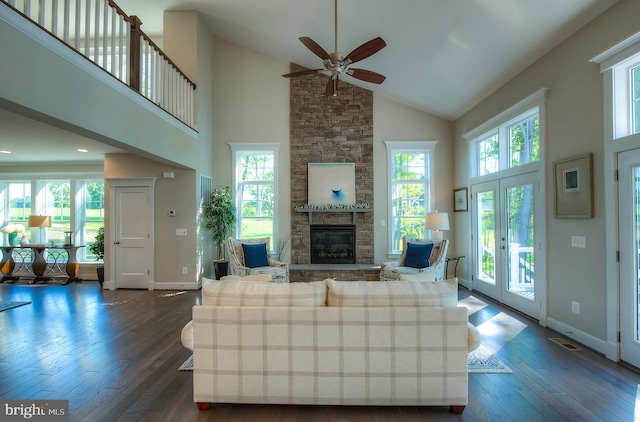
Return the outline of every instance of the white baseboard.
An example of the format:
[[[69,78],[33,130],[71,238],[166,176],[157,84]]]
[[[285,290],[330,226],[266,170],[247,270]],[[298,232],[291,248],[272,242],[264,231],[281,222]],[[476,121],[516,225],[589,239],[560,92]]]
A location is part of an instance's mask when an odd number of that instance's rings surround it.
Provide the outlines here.
[[[608,342],[597,338],[589,334],[585,333],[566,324],[549,317],[547,320],[547,327],[556,331],[594,350],[603,354],[608,358],[617,362],[617,345]]]
[[[155,282],[154,285],[153,290],[199,290],[201,287],[201,281],[193,282]]]

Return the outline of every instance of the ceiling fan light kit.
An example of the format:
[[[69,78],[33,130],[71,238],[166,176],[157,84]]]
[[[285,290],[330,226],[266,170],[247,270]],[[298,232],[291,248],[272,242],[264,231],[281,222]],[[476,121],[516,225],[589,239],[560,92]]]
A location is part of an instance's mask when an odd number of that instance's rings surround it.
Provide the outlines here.
[[[334,0],[335,12],[335,52],[329,54],[318,44],[309,37],[300,37],[299,40],[312,52],[322,60],[323,69],[311,69],[299,71],[283,75],[286,78],[304,76],[312,74],[321,73],[329,77],[326,87],[326,96],[337,96],[337,85],[340,76],[344,74],[363,81],[371,83],[379,84],[383,83],[386,77],[378,73],[363,69],[350,68],[350,65],[357,62],[365,59],[376,53],[387,45],[381,37],[375,38],[361,45],[345,56],[337,48],[338,41],[337,32],[337,0]]]

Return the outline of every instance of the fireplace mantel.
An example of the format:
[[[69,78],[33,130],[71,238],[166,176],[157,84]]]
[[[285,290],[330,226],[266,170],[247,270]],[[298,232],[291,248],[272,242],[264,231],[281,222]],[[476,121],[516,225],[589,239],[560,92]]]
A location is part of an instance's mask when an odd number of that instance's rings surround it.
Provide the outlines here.
[[[316,209],[300,207],[295,207],[294,210],[301,213],[308,213],[309,225],[313,224],[313,213],[352,213],[353,219],[353,224],[356,225],[357,217],[357,213],[368,212],[372,210],[369,208],[352,208],[354,209],[346,208],[331,208],[321,209],[323,208]]]

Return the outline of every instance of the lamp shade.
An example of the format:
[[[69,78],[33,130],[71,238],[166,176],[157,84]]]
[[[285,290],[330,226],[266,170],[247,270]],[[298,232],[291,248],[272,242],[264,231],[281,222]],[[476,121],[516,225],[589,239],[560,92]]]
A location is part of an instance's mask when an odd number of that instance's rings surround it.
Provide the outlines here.
[[[51,227],[51,221],[50,216],[48,216],[30,215],[28,221],[28,226],[31,227]]]
[[[428,213],[427,215],[426,228],[434,230],[449,230],[450,228],[449,224],[448,213],[438,213],[437,211],[434,213]]]

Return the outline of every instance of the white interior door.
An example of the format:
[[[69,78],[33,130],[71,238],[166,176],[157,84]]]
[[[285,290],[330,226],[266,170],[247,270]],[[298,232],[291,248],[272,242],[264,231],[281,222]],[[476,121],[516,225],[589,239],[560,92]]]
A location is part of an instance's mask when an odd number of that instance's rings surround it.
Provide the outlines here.
[[[501,179],[472,186],[473,245],[473,288],[500,302],[512,307],[537,319],[540,319],[540,305],[536,292],[536,262],[535,257],[540,245],[538,240],[541,227],[536,216],[541,215],[540,202],[535,199],[539,193],[537,172],[533,172]],[[545,273],[542,269],[538,268],[538,273]]]
[[[618,158],[619,181],[618,186],[619,231],[620,271],[619,291],[620,297],[620,359],[640,368],[640,309],[639,305],[640,283],[640,174],[640,149],[619,153]]]
[[[115,288],[130,288],[153,289],[152,266],[152,244],[151,239],[153,216],[153,211],[150,200],[150,187],[145,186],[115,187],[114,203],[115,211],[114,218],[113,243],[115,275]]]

